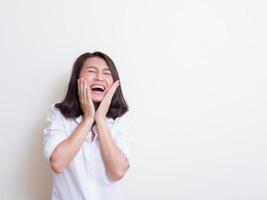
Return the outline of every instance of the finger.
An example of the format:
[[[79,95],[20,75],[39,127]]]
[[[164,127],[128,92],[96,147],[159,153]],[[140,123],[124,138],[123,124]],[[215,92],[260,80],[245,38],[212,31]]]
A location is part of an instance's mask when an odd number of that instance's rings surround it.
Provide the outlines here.
[[[89,102],[90,98],[90,88],[86,82],[85,85],[85,97],[87,102]]]
[[[109,100],[111,100],[116,90],[120,84],[119,80],[116,80],[113,84],[109,90],[106,95],[106,98]]]
[[[78,87],[78,91],[79,99],[81,98],[81,87],[80,89],[81,80],[79,79],[77,80],[78,84],[77,82]]]
[[[85,80],[81,79],[81,99],[83,103],[84,101],[84,81]]]
[[[89,103],[91,99],[90,94],[90,89],[88,88],[86,88],[86,99]]]
[[[83,80],[83,94],[84,102],[87,102],[86,93],[86,89],[87,89],[85,80]]]

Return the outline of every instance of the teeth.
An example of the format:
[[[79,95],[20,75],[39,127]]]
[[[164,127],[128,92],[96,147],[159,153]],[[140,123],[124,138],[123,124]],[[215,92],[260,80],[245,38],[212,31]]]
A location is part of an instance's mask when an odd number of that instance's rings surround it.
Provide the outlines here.
[[[104,86],[100,85],[92,85],[91,89],[99,88],[103,90],[105,89]]]

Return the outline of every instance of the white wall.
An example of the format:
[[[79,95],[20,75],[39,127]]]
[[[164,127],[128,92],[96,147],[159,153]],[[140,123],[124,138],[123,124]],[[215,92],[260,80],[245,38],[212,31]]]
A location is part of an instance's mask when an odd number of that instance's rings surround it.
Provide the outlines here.
[[[42,131],[46,123],[45,118],[50,104],[64,98],[73,60],[83,52],[99,50],[105,52],[114,59],[120,74],[125,95],[135,116],[136,140],[134,165],[127,175],[126,193],[129,200],[141,199],[167,200],[256,200],[267,199],[267,151],[266,142],[267,100],[266,89],[267,81],[266,56],[267,50],[266,1],[238,0],[214,1],[209,0],[169,1],[127,1],[123,0],[107,1],[42,1],[19,0],[15,1],[1,1],[0,10],[0,55],[1,75],[0,79],[1,99],[0,107],[1,131],[1,168],[0,198],[6,200],[47,200],[50,196],[52,178],[47,163],[42,157]]]

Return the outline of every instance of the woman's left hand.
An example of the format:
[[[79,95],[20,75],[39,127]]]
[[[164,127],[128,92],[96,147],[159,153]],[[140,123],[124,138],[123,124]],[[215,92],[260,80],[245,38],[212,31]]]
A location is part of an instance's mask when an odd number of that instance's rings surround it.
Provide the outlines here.
[[[96,122],[102,120],[104,120],[109,109],[111,102],[113,96],[116,90],[120,83],[119,84],[119,80],[116,80],[110,88],[101,102],[95,114],[95,120]]]

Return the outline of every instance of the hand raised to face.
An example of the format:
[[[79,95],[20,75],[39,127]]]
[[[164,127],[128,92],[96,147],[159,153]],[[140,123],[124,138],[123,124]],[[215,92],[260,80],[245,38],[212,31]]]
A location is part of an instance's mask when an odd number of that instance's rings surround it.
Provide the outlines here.
[[[96,121],[103,120],[104,120],[109,109],[111,102],[113,96],[116,90],[120,84],[120,81],[118,80],[116,80],[112,85],[102,101],[101,102],[95,114],[95,119]]]
[[[80,106],[83,112],[83,117],[86,118],[94,119],[95,113],[95,109],[94,104],[91,98],[91,91],[88,87],[84,79],[83,80],[82,78],[77,80],[78,82],[78,91]]]
[[[105,96],[98,107],[97,111],[95,111],[94,103],[93,102],[91,96],[91,90],[87,85],[84,79],[82,78],[80,79],[78,79],[78,88],[79,100],[81,108],[83,112],[83,117],[86,118],[94,119],[95,121],[104,120],[109,109],[111,102],[112,98],[118,87],[120,85],[119,80],[115,81],[109,89]]]

